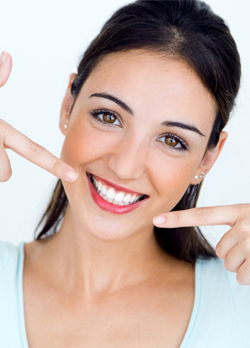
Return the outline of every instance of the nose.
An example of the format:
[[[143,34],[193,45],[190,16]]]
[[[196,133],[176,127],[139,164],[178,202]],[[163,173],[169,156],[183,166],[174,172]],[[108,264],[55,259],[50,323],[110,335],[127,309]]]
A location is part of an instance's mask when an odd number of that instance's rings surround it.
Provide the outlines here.
[[[114,171],[116,175],[122,179],[127,179],[131,180],[140,178],[144,174],[145,170],[145,162],[147,153],[147,149],[144,143],[134,137],[129,137],[127,136],[124,140],[119,142],[112,153],[109,158],[109,167]]]

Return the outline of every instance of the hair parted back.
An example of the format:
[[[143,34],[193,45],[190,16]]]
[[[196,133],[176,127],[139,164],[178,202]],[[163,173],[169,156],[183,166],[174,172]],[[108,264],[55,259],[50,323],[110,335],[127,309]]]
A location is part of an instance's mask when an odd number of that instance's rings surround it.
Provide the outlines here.
[[[104,25],[100,32],[90,44],[80,61],[76,77],[71,87],[71,92],[74,97],[73,107],[81,88],[88,77],[102,59],[108,54],[138,49],[154,52],[163,57],[169,55],[187,62],[199,76],[204,85],[210,92],[217,104],[217,113],[209,140],[206,149],[212,149],[217,145],[220,133],[229,120],[230,113],[234,106],[240,83],[241,69],[240,59],[236,44],[227,25],[222,18],[216,15],[206,3],[196,0],[177,0],[173,1],[159,0],[138,0],[117,10]],[[194,264],[198,256],[206,258],[218,257],[198,227],[191,227],[168,229],[153,227],[156,239],[163,249],[178,258]],[[44,222],[44,226],[35,239],[39,240],[47,235],[57,233],[58,226],[64,216],[68,202],[61,180],[58,180],[50,201],[36,229]],[[197,202],[202,183],[195,185],[190,185],[185,193],[173,210],[182,210],[196,207]]]

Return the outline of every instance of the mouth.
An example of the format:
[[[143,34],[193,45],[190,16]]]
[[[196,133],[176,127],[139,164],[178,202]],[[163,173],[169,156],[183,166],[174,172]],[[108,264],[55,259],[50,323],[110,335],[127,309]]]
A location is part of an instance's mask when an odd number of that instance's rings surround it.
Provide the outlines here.
[[[117,188],[120,186],[110,184],[112,183],[107,184],[107,181],[96,176],[90,173],[87,173],[88,183],[89,181],[89,186],[92,197],[99,207],[107,211],[118,214],[121,214],[129,212],[137,208],[145,201],[150,197],[144,194],[136,193],[131,191],[131,192],[127,189],[122,190]]]

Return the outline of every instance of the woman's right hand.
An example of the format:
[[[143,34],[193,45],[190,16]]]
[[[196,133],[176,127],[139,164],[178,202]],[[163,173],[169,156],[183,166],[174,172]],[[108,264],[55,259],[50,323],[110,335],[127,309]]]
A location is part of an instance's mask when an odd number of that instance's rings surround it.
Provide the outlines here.
[[[35,164],[46,170],[61,179],[71,182],[75,181],[77,179],[78,173],[71,167],[60,159],[56,157],[43,147],[40,145],[34,142],[2,119],[0,119],[0,182],[4,182],[9,180],[12,174],[12,171],[9,158],[5,150],[10,149]],[[12,68],[12,59],[9,53],[3,52],[0,58],[0,87],[4,86],[8,79]],[[71,179],[66,175],[71,173]]]

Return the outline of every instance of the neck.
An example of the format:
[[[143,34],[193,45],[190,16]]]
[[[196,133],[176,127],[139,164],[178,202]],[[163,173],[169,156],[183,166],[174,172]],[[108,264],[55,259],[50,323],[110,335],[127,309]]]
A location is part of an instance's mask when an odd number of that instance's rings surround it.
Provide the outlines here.
[[[79,226],[71,211],[67,208],[63,222],[57,234],[47,238],[49,241],[44,243],[44,249],[43,258],[48,264],[44,266],[51,271],[51,267],[55,267],[53,274],[59,274],[58,281],[63,283],[67,288],[67,292],[76,291],[84,292],[88,296],[114,292],[141,284],[156,275],[159,265],[166,268],[166,260],[170,267],[173,258],[161,249],[155,239],[153,231],[153,227],[147,231],[140,231],[122,239],[116,240],[102,240],[97,238],[88,230],[86,226]]]

